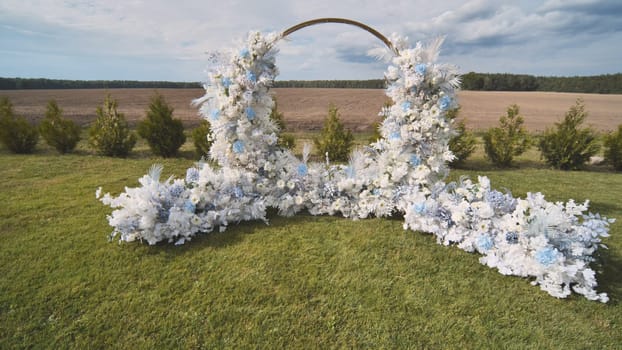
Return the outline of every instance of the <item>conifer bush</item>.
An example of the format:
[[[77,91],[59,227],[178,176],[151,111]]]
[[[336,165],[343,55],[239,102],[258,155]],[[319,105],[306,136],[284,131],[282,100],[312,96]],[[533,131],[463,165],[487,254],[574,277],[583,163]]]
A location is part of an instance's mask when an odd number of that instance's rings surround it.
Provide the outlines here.
[[[140,122],[137,127],[138,134],[146,140],[151,150],[155,155],[163,157],[172,157],[177,155],[179,148],[185,143],[186,138],[181,120],[173,118],[173,108],[169,106],[162,95],[156,93],[151,99],[149,107],[146,113],[146,119]]]
[[[531,143],[529,136],[523,125],[524,121],[523,117],[519,115],[519,106],[514,104],[507,107],[507,115],[499,117],[500,126],[491,128],[483,136],[486,156],[495,165],[501,167],[511,167],[514,157],[522,154],[530,147]]]
[[[210,123],[206,120],[202,120],[199,126],[193,129],[191,134],[197,155],[201,157],[208,155],[212,144],[213,143],[209,136],[211,133]]]
[[[28,122],[24,117],[15,117],[12,104],[7,97],[2,97],[0,100],[0,140],[11,152],[23,154],[33,153],[38,142],[39,135],[37,127]]]
[[[382,121],[377,121],[372,123],[371,127],[372,129],[372,134],[368,139],[370,143],[376,142],[382,138],[381,128],[382,126]],[[394,102],[392,101],[385,101],[379,115],[383,119],[390,115],[390,109]]]
[[[288,133],[284,133],[286,126],[284,118],[283,113],[278,111],[277,102],[275,101],[271,111],[270,118],[279,128],[279,134],[277,144],[283,148],[292,149],[295,145],[295,139],[293,135]]]
[[[577,99],[574,106],[572,106],[566,114],[563,121],[556,123],[554,128],[548,128],[545,132],[538,145],[542,156],[548,164],[556,168],[564,170],[578,169],[600,150],[600,145],[597,140],[597,136],[594,131],[589,128],[579,128],[587,116],[582,99]]]
[[[446,114],[448,119],[454,120],[454,130],[456,131],[456,135],[449,140],[449,148],[456,157],[450,164],[453,167],[460,167],[469,156],[475,151],[476,143],[475,137],[472,132],[467,131],[465,123],[461,120],[457,122],[455,120],[457,117],[459,112],[459,108],[448,110]]]
[[[70,120],[62,118],[62,109],[60,108],[55,100],[50,100],[48,103],[44,119],[39,126],[39,130],[46,143],[62,154],[71,152],[76,146],[80,138],[81,129],[77,124]]]
[[[622,171],[622,123],[618,128],[617,132],[611,133],[605,137],[604,146],[605,144],[605,152],[604,150],[605,161],[613,166],[616,171]]]
[[[382,138],[382,135],[380,131],[381,123],[381,122],[376,121],[376,122],[371,123],[372,133],[368,140],[371,144],[372,143],[376,142]]]
[[[353,134],[348,130],[346,130],[340,120],[338,110],[332,103],[329,107],[328,115],[324,122],[323,128],[319,137],[314,138],[314,143],[321,157],[327,154],[329,159],[335,161],[347,161],[349,155],[353,145]]]
[[[116,157],[124,157],[128,155],[136,144],[136,137],[131,131],[123,114],[117,111],[117,102],[109,95],[107,95],[102,106],[98,106],[96,111],[97,117],[93,125],[89,131],[89,144],[100,155]]]

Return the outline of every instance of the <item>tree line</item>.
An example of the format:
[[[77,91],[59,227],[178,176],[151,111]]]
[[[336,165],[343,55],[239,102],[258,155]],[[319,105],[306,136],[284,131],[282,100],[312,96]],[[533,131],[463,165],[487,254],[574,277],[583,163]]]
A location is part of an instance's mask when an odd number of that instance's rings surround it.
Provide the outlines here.
[[[90,89],[135,88],[200,88],[201,84],[197,82],[181,82],[159,81],[144,81],[122,80],[66,80],[56,79],[34,78],[4,78],[0,77],[0,90],[44,89]]]
[[[482,73],[470,72],[462,76],[462,90],[499,91],[542,91],[588,93],[615,94],[622,93],[622,73],[591,76],[557,77],[537,76],[521,74],[493,73]],[[64,80],[37,78],[33,79],[19,78],[0,78],[0,90],[39,89],[74,89],[117,88],[199,88],[202,84],[195,82],[145,81],[115,80],[111,81],[101,80]],[[275,81],[274,87],[281,88],[352,88],[381,89],[386,87],[386,81],[382,79],[372,79],[368,80],[291,80]]]
[[[622,93],[622,73],[591,76],[558,77],[544,76],[537,76],[517,74],[498,74],[469,72],[469,73],[462,75],[462,90],[469,90],[494,91],[540,91],[563,92],[590,93],[612,94]]]

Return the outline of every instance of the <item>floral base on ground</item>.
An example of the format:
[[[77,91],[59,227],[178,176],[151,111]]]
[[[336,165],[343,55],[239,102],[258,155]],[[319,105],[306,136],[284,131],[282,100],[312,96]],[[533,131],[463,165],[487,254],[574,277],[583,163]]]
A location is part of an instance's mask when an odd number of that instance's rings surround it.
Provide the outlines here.
[[[479,177],[477,182],[466,179],[447,184],[444,180],[448,172],[447,162],[454,158],[447,145],[454,132],[446,113],[457,105],[455,93],[460,83],[455,66],[436,63],[441,40],[409,47],[405,39],[393,35],[391,42],[397,51],[385,75],[389,84],[386,92],[395,104],[382,109],[381,139],[367,147],[353,151],[348,164],[309,163],[310,146],[306,146],[301,159],[277,145],[278,127],[268,118],[274,102],[269,90],[278,72],[275,61],[280,34],[251,32],[241,48],[228,53],[212,55],[203,97],[195,102],[201,106],[201,115],[211,123],[213,144],[209,154],[214,166],[204,161],[188,169],[185,179],[160,180],[161,166],[155,166],[139,180],[141,187],[127,188],[117,198],[97,190],[97,197],[105,204],[115,209],[107,219],[121,241],[145,241],[152,245],[162,241],[184,244],[199,233],[227,230],[228,225],[251,220],[266,220],[266,208],[277,208],[280,215],[290,216],[304,209],[314,215],[342,215],[349,218],[386,217],[398,212],[404,214],[404,229],[434,233],[439,243],[482,254],[480,262],[504,274],[533,278],[533,282],[555,297],[567,297],[573,291],[593,300],[607,301],[607,294],[596,292],[596,275],[589,265],[613,221],[587,212],[588,203],[550,203],[539,192],[522,199],[491,189],[487,177]]]

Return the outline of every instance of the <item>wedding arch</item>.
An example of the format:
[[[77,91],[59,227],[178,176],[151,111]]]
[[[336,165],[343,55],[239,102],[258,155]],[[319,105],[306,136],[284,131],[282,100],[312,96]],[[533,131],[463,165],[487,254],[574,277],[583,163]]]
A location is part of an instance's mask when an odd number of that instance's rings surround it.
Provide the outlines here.
[[[162,166],[154,165],[147,174],[139,179],[140,187],[128,188],[116,198],[97,189],[96,197],[114,209],[107,219],[114,230],[111,236],[127,242],[138,240],[153,244],[163,241],[184,244],[197,234],[225,230],[231,224],[252,220],[266,220],[266,209],[277,208],[279,215],[290,216],[304,209],[314,215],[342,215],[348,218],[386,217],[400,212],[404,218],[404,229],[432,233],[440,244],[455,245],[464,250],[481,254],[480,262],[505,274],[532,278],[534,283],[556,298],[566,297],[573,291],[593,300],[608,301],[606,293],[597,293],[595,272],[589,266],[612,220],[587,212],[588,202],[547,202],[541,193],[529,194],[523,199],[492,189],[488,178],[479,176],[477,182],[464,178],[457,182],[444,183],[448,170],[447,162],[453,159],[447,143],[454,133],[446,112],[457,106],[456,93],[461,79],[455,66],[437,62],[442,39],[410,46],[405,38],[395,35],[389,39],[367,25],[347,19],[323,18],[300,23],[282,32],[272,33],[250,32],[240,48],[210,55],[204,96],[196,100],[201,116],[210,122],[213,142],[209,156],[211,162],[200,162],[187,170],[185,178],[160,180]],[[387,83],[386,94],[393,102],[393,106],[382,108],[381,138],[376,142],[354,151],[347,164],[309,162],[310,146],[305,146],[300,159],[277,144],[278,128],[269,117],[274,103],[269,91],[279,71],[275,63],[279,40],[300,29],[321,23],[343,23],[364,29],[382,41],[390,52],[391,60],[385,75]]]

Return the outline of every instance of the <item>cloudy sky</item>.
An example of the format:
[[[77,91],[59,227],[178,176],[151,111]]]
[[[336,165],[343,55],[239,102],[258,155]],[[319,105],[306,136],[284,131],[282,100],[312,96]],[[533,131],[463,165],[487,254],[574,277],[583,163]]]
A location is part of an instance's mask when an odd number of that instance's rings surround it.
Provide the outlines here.
[[[199,81],[203,79],[207,52],[232,47],[250,30],[279,31],[306,20],[323,17],[342,17],[362,22],[388,36],[394,32],[408,37],[412,42],[446,36],[440,60],[458,65],[462,72],[520,73],[551,76],[591,75],[622,72],[622,0],[573,0],[525,1],[483,0],[462,1],[398,0],[322,0],[318,1],[280,0],[208,0],[154,1],[132,0],[119,1],[93,0],[1,0],[0,5],[0,77],[38,77],[60,79],[97,79]],[[279,79],[364,79],[381,78],[386,65],[366,55],[367,51],[383,44],[370,34],[358,28],[341,24],[327,24],[303,29],[281,44],[277,63],[281,72]]]

